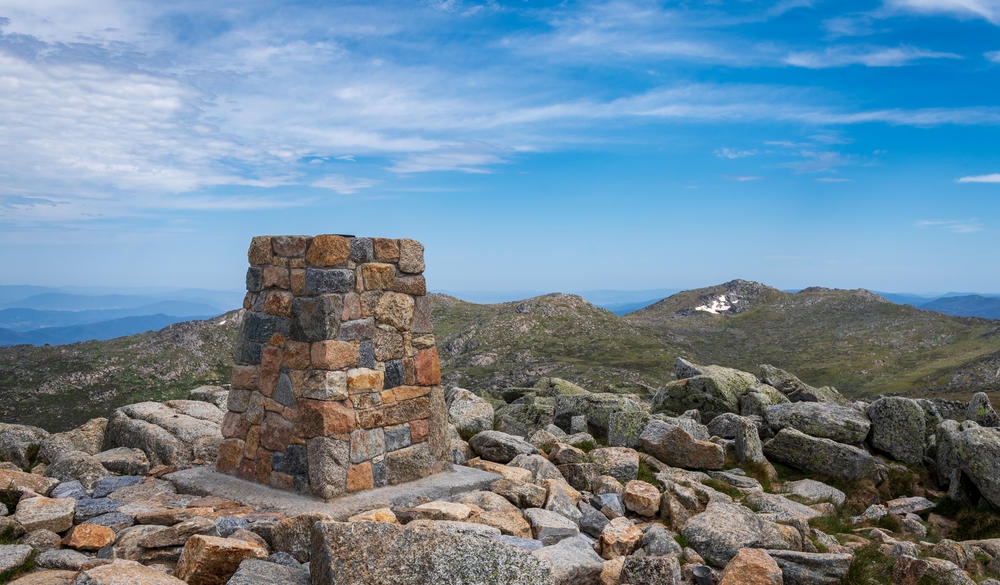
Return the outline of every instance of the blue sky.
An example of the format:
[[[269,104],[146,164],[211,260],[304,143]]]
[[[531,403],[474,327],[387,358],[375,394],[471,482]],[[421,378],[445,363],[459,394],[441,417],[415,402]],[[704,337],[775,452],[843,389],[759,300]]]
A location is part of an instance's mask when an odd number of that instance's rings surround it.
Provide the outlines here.
[[[0,284],[241,287],[250,237],[262,233],[334,233],[417,238],[427,245],[428,283],[435,291],[693,288],[744,277],[787,289],[813,285],[911,292],[1000,291],[1000,0],[617,2],[267,2],[0,0],[0,245],[4,249]]]

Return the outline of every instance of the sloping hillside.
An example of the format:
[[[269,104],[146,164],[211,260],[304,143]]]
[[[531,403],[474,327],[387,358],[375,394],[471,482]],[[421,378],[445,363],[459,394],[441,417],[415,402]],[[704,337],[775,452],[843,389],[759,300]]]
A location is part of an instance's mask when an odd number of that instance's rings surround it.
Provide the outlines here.
[[[1000,381],[984,367],[968,368],[1000,349],[1000,322],[973,318],[959,318],[891,303],[869,291],[810,288],[797,293],[787,293],[755,283],[735,281],[717,286],[683,293],[626,316],[627,320],[669,344],[684,347],[699,362],[724,363],[753,371],[759,363],[770,363],[794,372],[815,385],[835,385],[847,394],[857,396],[891,392],[970,391],[1000,386]],[[734,310],[713,312],[693,309],[726,296]]]
[[[54,431],[72,428],[93,417],[106,416],[117,406],[146,399],[162,400],[185,396],[190,389],[201,384],[216,384],[228,382],[232,366],[232,350],[239,325],[239,311],[208,320],[177,323],[159,331],[102,341],[94,341],[56,346],[33,346],[23,345],[0,348],[0,421],[32,424]]]

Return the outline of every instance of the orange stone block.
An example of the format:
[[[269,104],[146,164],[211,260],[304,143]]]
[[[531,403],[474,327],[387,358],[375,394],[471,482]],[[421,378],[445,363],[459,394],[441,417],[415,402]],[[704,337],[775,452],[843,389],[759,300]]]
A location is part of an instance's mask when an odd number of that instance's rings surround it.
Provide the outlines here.
[[[372,369],[364,368],[353,368],[348,371],[348,391],[351,393],[358,392],[381,391],[384,386],[384,372]]]
[[[223,437],[228,438],[234,438],[241,439],[245,438],[250,426],[243,414],[229,411],[224,415],[220,431]]]
[[[383,391],[381,395],[383,403],[389,403],[411,399],[426,395],[430,392],[430,387],[422,386],[414,386],[400,386],[387,390]]]
[[[353,465],[348,469],[347,476],[347,492],[353,492],[372,488],[374,484],[372,466],[370,462],[365,462],[357,465]]]
[[[258,450],[260,446],[260,425],[252,425],[247,433],[243,452],[244,456],[252,459],[256,458]]]
[[[316,266],[327,267],[341,265],[347,262],[350,255],[350,243],[348,239],[337,235],[319,235],[313,238],[306,253],[306,260],[309,265]]]
[[[257,366],[247,365],[237,365],[233,367],[231,379],[231,386],[233,389],[254,390],[258,390],[258,381],[259,371]]]
[[[285,349],[281,364],[292,370],[304,370],[310,368],[310,344],[305,342],[289,341],[285,345]]]
[[[343,309],[341,319],[342,322],[346,321],[350,321],[362,318],[362,313],[360,295],[353,292],[344,294],[343,299]]]
[[[324,340],[311,344],[311,363],[314,368],[337,370],[357,366],[360,358],[358,347],[356,343],[333,340]]]
[[[283,352],[279,347],[272,345],[268,345],[263,349],[259,373],[259,390],[264,396],[268,397],[272,396],[277,385],[280,374],[280,368],[283,357]]]
[[[285,290],[290,289],[290,276],[289,269],[281,266],[266,266],[263,271],[263,283],[265,288],[277,288]]]
[[[396,262],[399,258],[399,244],[397,240],[381,238],[373,238],[374,251],[376,260],[384,262]]]
[[[412,420],[410,424],[411,439],[414,443],[426,441],[429,433],[429,419]]]
[[[216,466],[217,471],[224,473],[233,473],[236,469],[243,454],[244,446],[244,441],[240,439],[231,438],[222,441],[219,445]]]
[[[347,436],[355,427],[355,411],[350,402],[329,401],[308,399],[298,399],[298,433],[305,438],[310,438],[318,436]]]
[[[292,268],[290,271],[290,288],[293,293],[297,295],[300,295],[304,293],[305,285],[305,277],[306,271],[302,268]]]
[[[440,363],[437,348],[433,348],[419,351],[416,356],[416,376],[417,384],[427,386],[437,385],[441,382]]]
[[[98,550],[114,542],[115,540],[115,531],[105,526],[100,526],[96,524],[79,524],[67,533],[62,542],[64,546],[78,550]]]
[[[389,290],[392,286],[395,278],[396,270],[395,265],[384,263],[369,263],[361,265],[361,271],[363,286],[363,290]]]
[[[248,252],[248,260],[251,265],[264,265],[273,263],[273,256],[271,240],[269,236],[257,236],[252,239]]]
[[[284,291],[270,291],[265,298],[263,308],[263,312],[272,315],[287,317],[291,316],[291,304],[293,296],[290,292]]]
[[[272,470],[272,453],[263,450],[259,450],[256,460],[255,481],[266,485],[270,483],[270,478]]]

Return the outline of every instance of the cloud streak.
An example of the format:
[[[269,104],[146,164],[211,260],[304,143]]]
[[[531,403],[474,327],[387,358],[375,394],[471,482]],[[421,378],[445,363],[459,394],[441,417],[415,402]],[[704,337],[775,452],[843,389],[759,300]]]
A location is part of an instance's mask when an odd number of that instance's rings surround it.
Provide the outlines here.
[[[975,219],[969,220],[919,220],[913,225],[920,229],[937,229],[959,234],[968,234],[978,232],[983,230],[983,226],[980,220]]]
[[[1000,183],[1000,173],[994,173],[992,174],[969,176],[963,176],[955,181],[959,183]]]

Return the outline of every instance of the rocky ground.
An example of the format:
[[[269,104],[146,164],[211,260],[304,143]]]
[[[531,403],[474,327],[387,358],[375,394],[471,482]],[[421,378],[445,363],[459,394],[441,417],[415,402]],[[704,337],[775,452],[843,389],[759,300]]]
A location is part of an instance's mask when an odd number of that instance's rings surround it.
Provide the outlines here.
[[[453,583],[484,584],[928,584],[1000,584],[1000,473],[1000,418],[981,394],[969,404],[890,397],[854,404],[831,388],[813,388],[777,368],[765,366],[757,374],[677,360],[677,380],[656,393],[651,402],[628,395],[593,393],[563,380],[546,378],[531,387],[481,394],[453,387],[448,393],[452,461],[498,474],[488,489],[404,507],[375,508],[345,519],[320,513],[286,514],[211,494],[185,493],[170,477],[176,469],[213,463],[228,393],[220,387],[201,387],[187,400],[133,404],[67,432],[50,434],[37,427],[0,425],[0,570],[0,580],[22,585],[172,583],[254,585]]]

